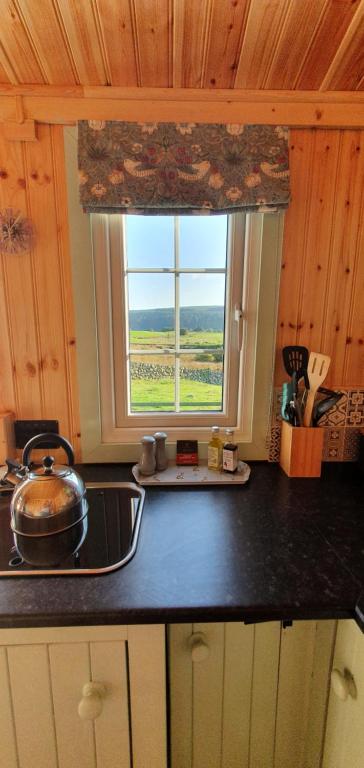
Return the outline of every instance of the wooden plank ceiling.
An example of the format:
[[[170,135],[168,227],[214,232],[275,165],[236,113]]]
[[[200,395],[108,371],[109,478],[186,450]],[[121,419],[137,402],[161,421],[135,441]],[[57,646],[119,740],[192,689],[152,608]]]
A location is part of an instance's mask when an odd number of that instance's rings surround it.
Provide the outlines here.
[[[0,0],[0,84],[105,85],[128,87],[223,88],[287,90],[364,90],[364,0]]]

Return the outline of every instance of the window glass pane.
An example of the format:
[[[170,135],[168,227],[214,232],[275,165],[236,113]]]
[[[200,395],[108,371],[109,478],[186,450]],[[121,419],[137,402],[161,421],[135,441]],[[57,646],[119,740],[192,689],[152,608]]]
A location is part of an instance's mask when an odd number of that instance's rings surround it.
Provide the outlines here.
[[[154,411],[175,411],[175,363],[173,355],[131,355],[129,367],[130,385],[130,413]]]
[[[225,274],[212,275],[206,274],[181,274],[180,279],[180,348],[196,348],[200,349],[211,348],[221,348],[223,343],[225,312]]]
[[[174,268],[174,218],[166,216],[155,216],[127,215],[125,219],[126,242],[127,264],[128,268]]]
[[[214,216],[184,216],[179,218],[180,256],[180,264],[181,268],[224,268],[226,263],[227,237],[227,216],[220,215]]]
[[[174,276],[169,274],[129,274],[128,280],[129,326],[129,342],[131,350],[152,349],[161,349],[173,347],[175,343]]]
[[[192,355],[181,355],[180,360],[180,410],[184,412],[189,411],[221,411],[223,404],[223,373],[222,352],[212,353],[201,353],[203,352]]]

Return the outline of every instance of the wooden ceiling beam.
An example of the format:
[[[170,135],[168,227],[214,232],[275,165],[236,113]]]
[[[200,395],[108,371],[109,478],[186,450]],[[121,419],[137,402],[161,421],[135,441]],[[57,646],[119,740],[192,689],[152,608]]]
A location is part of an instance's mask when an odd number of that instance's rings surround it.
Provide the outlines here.
[[[21,95],[25,119],[48,123],[71,124],[80,119],[121,120],[156,122],[176,121],[181,122],[206,122],[287,125],[299,127],[323,127],[364,128],[364,92],[310,91],[263,91],[232,89],[135,88],[100,86],[4,85],[0,85],[0,120],[16,120],[16,97]]]

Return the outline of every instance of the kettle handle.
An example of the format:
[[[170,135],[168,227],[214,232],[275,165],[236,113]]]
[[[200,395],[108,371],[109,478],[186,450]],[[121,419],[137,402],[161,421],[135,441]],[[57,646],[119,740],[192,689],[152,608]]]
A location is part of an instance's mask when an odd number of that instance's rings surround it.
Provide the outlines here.
[[[57,447],[62,447],[67,455],[69,467],[74,464],[74,453],[71,444],[63,437],[57,434],[49,433],[42,433],[31,438],[24,447],[22,458],[22,462],[23,466],[29,467],[31,451],[39,445],[50,440],[53,442],[58,444]]]

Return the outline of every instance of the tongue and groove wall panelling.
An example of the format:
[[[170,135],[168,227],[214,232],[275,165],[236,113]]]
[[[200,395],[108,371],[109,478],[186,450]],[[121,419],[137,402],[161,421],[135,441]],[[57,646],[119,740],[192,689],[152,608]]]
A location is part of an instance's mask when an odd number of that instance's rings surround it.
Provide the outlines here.
[[[322,332],[325,316],[325,296],[328,288],[332,251],[332,228],[338,191],[336,187],[338,179],[338,159],[341,148],[340,135],[338,131],[314,131],[312,137],[312,161],[309,165],[311,177],[311,186],[309,200],[306,207],[307,215],[301,278],[300,309],[297,328],[298,343],[307,345],[309,349],[320,350],[322,345]]]
[[[22,18],[18,11],[15,1],[1,2],[1,48],[4,56],[3,63],[11,83],[26,83],[39,84],[45,82],[43,73],[37,57],[36,51],[28,34]]]
[[[176,0],[174,11],[173,62],[173,86],[199,88],[203,86],[203,81],[206,64],[208,38],[211,25],[211,3],[207,0],[201,0],[198,4],[192,0]],[[228,15],[230,6],[225,6],[224,10]],[[226,68],[220,66],[220,77]],[[223,35],[223,29],[220,28],[220,34]]]
[[[158,87],[202,87],[264,89],[350,90],[363,89],[362,53],[364,29],[364,3],[360,0],[238,0],[99,0],[0,0],[1,16],[0,83],[45,83],[71,86],[75,84]]]
[[[360,297],[360,288],[363,284],[364,258],[364,194],[364,135],[362,131],[312,130],[291,130],[291,204],[286,214],[283,251],[277,336],[276,383],[280,384],[285,379],[281,359],[281,348],[288,344],[302,344],[331,356],[332,360],[326,384],[330,386],[361,387],[364,383],[363,349],[364,321],[364,304]]]
[[[355,286],[355,277],[359,278],[363,274],[364,264],[363,252],[360,246],[360,235],[363,229],[364,151],[364,133],[347,131],[343,133],[338,165],[338,178],[335,213],[333,220],[331,255],[331,266],[327,293],[326,310],[326,317],[323,324],[322,347],[329,350],[332,355],[330,377],[333,384],[343,384],[351,386],[364,384],[364,368],[360,371],[353,360],[359,356],[361,351],[357,329],[363,324],[364,310],[364,301],[361,308],[357,307],[358,315],[354,318],[351,311]],[[354,351],[351,370],[347,370],[346,359],[350,346]],[[352,334],[348,328],[352,325]]]
[[[322,82],[320,88],[323,90],[363,90],[364,86],[364,80],[362,64],[363,48],[364,20],[364,4],[356,2],[351,4],[355,6],[355,13],[331,61],[330,65]]]
[[[35,232],[35,241],[31,251],[14,254],[2,254],[0,286],[3,290],[2,319],[4,323],[0,337],[0,359],[2,363],[2,379],[0,411],[13,411],[17,418],[30,419],[47,418],[58,419],[60,432],[70,439],[79,457],[79,415],[77,391],[72,289],[71,285],[65,188],[62,128],[38,125],[38,142],[7,142],[0,132],[0,207],[16,209],[32,220]]]
[[[0,337],[0,412],[15,411],[15,406],[16,400],[13,373],[13,354],[12,350],[9,320],[8,295],[6,282],[5,261],[9,258],[0,253],[0,326],[1,330]],[[1,166],[0,171],[0,207],[3,208],[4,203],[1,191],[3,178],[2,174],[3,170]]]
[[[312,90],[319,89],[330,67],[330,63],[334,61],[336,53],[342,41],[352,39],[358,21],[353,19],[357,9],[357,3],[350,0],[335,0],[327,3],[308,50],[302,61],[299,75],[296,82],[296,88],[304,90]],[[333,87],[332,82],[325,86],[329,89]],[[345,48],[349,45],[345,42]]]
[[[9,65],[5,58],[4,52],[3,52],[1,48],[0,49],[0,82],[3,83],[9,84],[15,81],[11,79],[11,78],[8,73]]]
[[[235,2],[227,3],[215,2],[212,7],[211,13],[208,17],[209,24],[205,24],[207,43],[205,47],[206,53],[203,86],[207,88],[233,88],[238,64],[248,10],[248,4],[247,0],[239,3]],[[226,67],[221,67],[221,61],[226,61]]]
[[[83,2],[69,2],[69,0],[57,0],[56,4],[59,12],[59,17],[74,64],[79,82],[86,85],[100,85],[107,84],[107,78],[103,42],[98,15],[92,11],[91,4]]]
[[[278,0],[274,3],[270,0],[262,0],[258,3],[247,3],[246,21],[243,26],[240,52],[238,60],[234,87],[248,89],[263,88],[275,52],[284,15],[287,11],[288,4],[287,0]]]
[[[348,326],[348,338],[352,342],[346,345],[346,353],[344,365],[344,371],[343,384],[350,387],[354,382],[358,382],[361,387],[363,386],[364,372],[364,312],[363,308],[364,284],[364,267],[363,263],[364,245],[364,195],[363,197],[361,211],[361,227],[359,232],[357,249],[358,257],[353,282],[353,292],[350,309],[350,314]]]
[[[291,201],[290,205],[285,215],[279,309],[277,337],[276,375],[278,385],[287,377],[283,368],[281,350],[285,345],[293,345],[297,343],[297,330],[299,321],[301,281],[305,254],[305,233],[307,228],[308,208],[311,192],[313,156],[313,134],[310,130],[290,132]]]
[[[281,23],[273,60],[268,72],[264,85],[268,89],[273,88],[277,89],[294,88],[305,59],[305,53],[309,47],[312,38],[318,25],[328,0],[305,0],[305,3],[287,3]]]
[[[42,393],[39,362],[41,357],[38,342],[38,313],[34,263],[36,256],[36,248],[33,251],[2,255],[9,336],[9,347],[2,350],[2,357],[10,356],[13,370],[14,392],[15,401],[2,403],[2,410],[13,410],[19,418],[33,418],[35,414],[39,415],[42,408]],[[17,142],[6,142],[0,133],[0,155],[1,159],[0,188],[0,196],[1,210],[11,208],[16,211],[21,211],[23,215],[29,215],[29,186],[27,190],[25,146]],[[4,339],[0,344],[4,344]]]
[[[54,126],[49,129],[52,143],[56,219],[59,269],[59,289],[61,293],[62,309],[63,339],[59,344],[60,355],[63,349],[65,359],[64,363],[62,388],[67,407],[68,425],[68,432],[77,458],[81,458],[80,412],[79,405],[76,340],[75,333],[75,304],[72,280],[69,236],[67,186],[65,163],[63,126]]]
[[[171,85],[172,75],[172,30],[170,10],[171,6],[169,0],[134,0],[133,4],[135,26],[134,31],[134,38],[136,42],[136,48],[138,67],[138,75],[141,84],[146,87],[166,87]]]
[[[42,3],[41,13],[34,0],[21,0],[21,14],[23,23],[28,39],[32,45],[32,49],[36,52],[38,64],[44,78],[44,82],[55,85],[74,84],[79,83],[71,52],[59,12],[57,14],[56,5],[52,2]]]
[[[56,146],[63,148],[62,139],[62,130],[45,125],[38,125],[39,142],[27,142],[27,167],[29,182],[29,203],[30,215],[37,233],[38,254],[34,260],[35,283],[37,295],[37,319],[39,343],[41,354],[40,360],[42,395],[42,411],[45,418],[59,418],[61,434],[63,427],[71,437],[73,446],[79,438],[71,432],[76,407],[78,416],[76,389],[72,385],[72,370],[74,366],[68,355],[68,350],[74,346],[72,288],[64,262],[69,253],[64,247],[67,240],[67,211],[65,207],[65,182],[63,168],[64,160],[55,154]]]
[[[115,0],[98,0],[97,6],[101,33],[101,38],[105,52],[105,64],[109,82],[114,86],[132,87],[138,83],[137,69],[137,61],[133,35],[134,21],[131,8],[129,3],[115,3]]]

